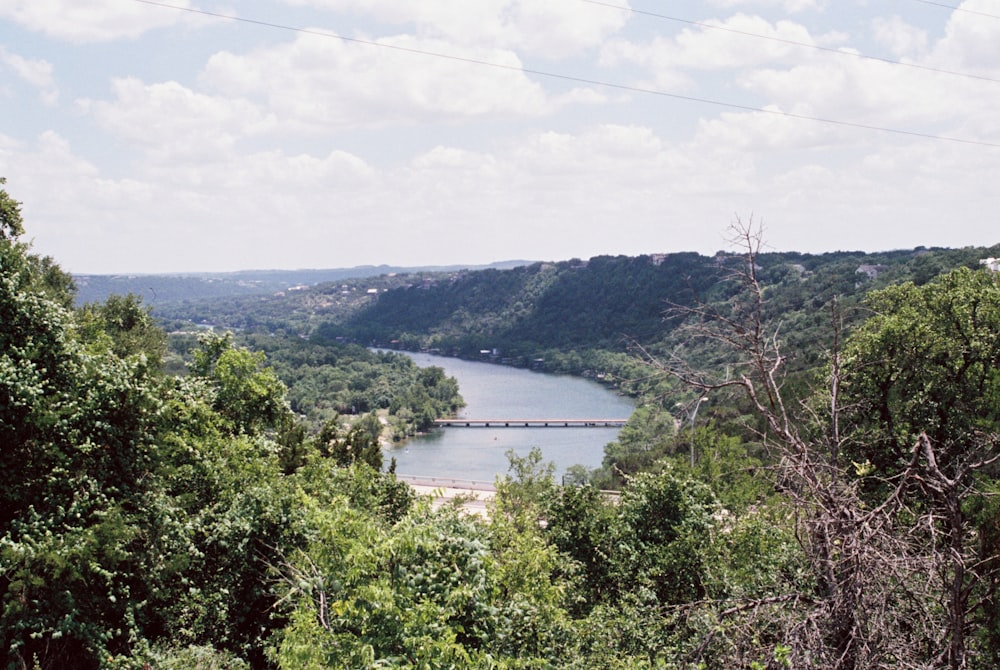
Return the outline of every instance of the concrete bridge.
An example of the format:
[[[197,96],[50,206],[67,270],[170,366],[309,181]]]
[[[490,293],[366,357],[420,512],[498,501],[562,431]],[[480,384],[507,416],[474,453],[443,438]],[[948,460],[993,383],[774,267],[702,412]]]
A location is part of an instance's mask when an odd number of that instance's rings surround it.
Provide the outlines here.
[[[588,427],[596,427],[619,428],[625,425],[627,418],[542,418],[534,419],[512,418],[454,418],[452,419],[439,419],[434,421],[435,427],[490,427],[494,428],[555,427]]]

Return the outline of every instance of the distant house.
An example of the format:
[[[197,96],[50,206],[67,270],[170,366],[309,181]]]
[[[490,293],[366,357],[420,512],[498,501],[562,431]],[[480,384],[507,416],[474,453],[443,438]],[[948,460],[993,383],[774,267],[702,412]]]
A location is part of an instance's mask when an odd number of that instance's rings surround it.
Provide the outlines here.
[[[1000,259],[994,258],[990,258],[982,259],[978,262],[988,270],[992,272],[1000,272]]]
[[[878,265],[862,264],[857,268],[856,273],[859,274],[863,274],[870,280],[874,280],[884,271],[888,270],[888,267],[884,265]]]
[[[798,276],[799,280],[803,280],[812,275],[812,272],[808,270],[804,265],[800,264],[789,264],[789,268],[791,272]]]

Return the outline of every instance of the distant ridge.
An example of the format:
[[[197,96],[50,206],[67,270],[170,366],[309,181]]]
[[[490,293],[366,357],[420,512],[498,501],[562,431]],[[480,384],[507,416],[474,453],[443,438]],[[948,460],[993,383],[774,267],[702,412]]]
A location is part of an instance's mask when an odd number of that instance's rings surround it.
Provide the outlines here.
[[[164,305],[189,300],[268,294],[301,286],[313,286],[321,283],[380,276],[390,274],[403,274],[423,272],[451,272],[463,270],[506,269],[529,265],[536,261],[510,260],[484,265],[461,265],[409,267],[384,265],[365,265],[348,268],[283,270],[248,270],[229,272],[134,274],[73,274],[77,287],[77,305],[105,301],[109,295],[135,294],[142,297],[144,304],[152,306]]]

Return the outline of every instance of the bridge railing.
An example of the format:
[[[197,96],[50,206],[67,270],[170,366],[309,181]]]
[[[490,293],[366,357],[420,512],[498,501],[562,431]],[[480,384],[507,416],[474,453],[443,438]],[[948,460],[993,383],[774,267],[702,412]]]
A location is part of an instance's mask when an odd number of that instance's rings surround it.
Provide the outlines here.
[[[486,418],[448,418],[434,420],[434,425],[440,427],[486,427],[495,428],[508,427],[512,428],[525,427],[531,427],[535,428],[546,427],[623,427],[628,420],[624,418]]]

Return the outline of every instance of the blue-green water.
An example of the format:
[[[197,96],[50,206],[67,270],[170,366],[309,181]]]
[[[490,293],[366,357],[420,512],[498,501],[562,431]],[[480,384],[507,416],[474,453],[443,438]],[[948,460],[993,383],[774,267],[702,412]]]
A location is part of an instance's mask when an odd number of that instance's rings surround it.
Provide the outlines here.
[[[506,473],[508,468],[507,450],[512,449],[520,456],[526,455],[532,447],[540,447],[544,460],[555,462],[557,477],[573,464],[582,464],[589,469],[599,467],[603,458],[604,446],[617,438],[618,428],[473,428],[457,427],[438,429],[429,434],[411,439],[402,446],[389,450],[385,456],[396,458],[398,474],[493,482],[496,475]],[[438,366],[457,379],[461,393],[467,404],[459,413],[460,418],[627,418],[635,407],[632,401],[595,382],[578,378],[534,372],[510,367],[424,354],[409,354],[419,366]]]

